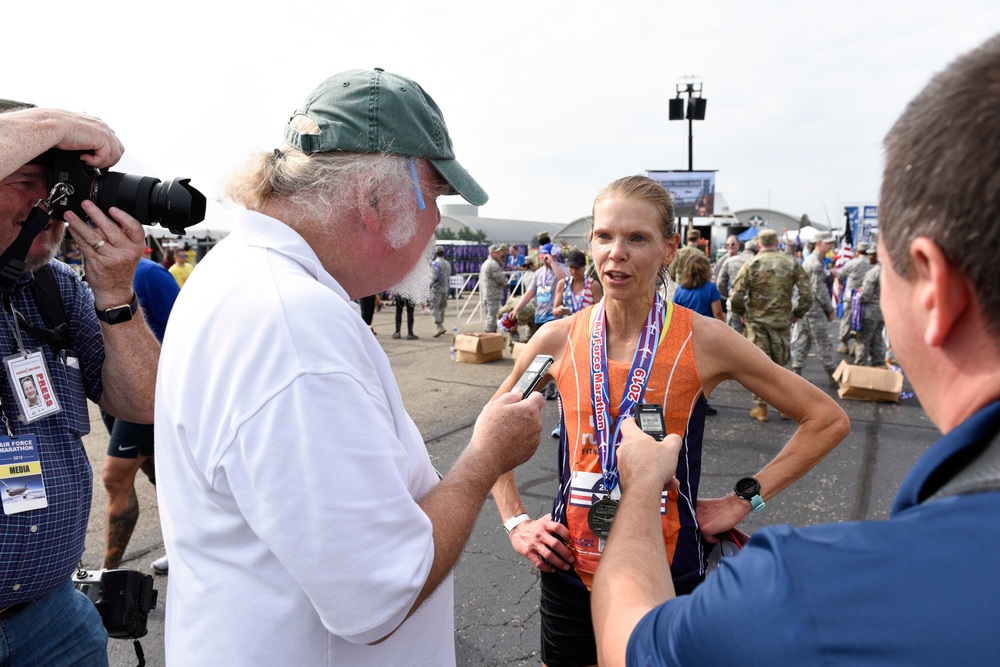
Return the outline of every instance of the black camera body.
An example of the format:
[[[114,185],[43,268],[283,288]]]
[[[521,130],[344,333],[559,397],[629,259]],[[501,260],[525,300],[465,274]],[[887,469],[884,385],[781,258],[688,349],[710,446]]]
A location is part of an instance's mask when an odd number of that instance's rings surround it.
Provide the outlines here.
[[[109,637],[116,638],[141,638],[147,634],[147,620],[149,611],[155,608],[158,594],[153,584],[153,577],[134,570],[117,569],[113,570],[96,570],[90,571],[78,569],[72,579],[75,588],[86,595],[97,607]]]
[[[57,188],[50,197],[53,217],[61,218],[70,209],[82,219],[88,219],[81,207],[82,201],[90,199],[105,213],[112,205],[122,209],[144,224],[158,224],[167,228],[174,234],[183,235],[186,228],[204,220],[206,211],[206,198],[202,193],[190,185],[190,178],[170,179],[165,184],[156,178],[101,170],[86,164],[80,158],[81,152],[49,150],[33,162],[44,164],[50,168],[48,185],[51,193]]]

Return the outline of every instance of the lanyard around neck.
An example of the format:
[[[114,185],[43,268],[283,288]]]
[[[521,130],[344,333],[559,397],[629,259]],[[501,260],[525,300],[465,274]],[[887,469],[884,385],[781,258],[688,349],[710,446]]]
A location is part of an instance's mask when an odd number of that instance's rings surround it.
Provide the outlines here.
[[[617,450],[621,437],[620,429],[623,420],[631,416],[635,405],[641,403],[657,349],[665,336],[672,312],[672,303],[666,302],[657,292],[638,340],[626,386],[618,410],[618,417],[612,422],[610,411],[610,400],[607,348],[606,316],[603,301],[594,308],[591,324],[590,348],[591,394],[595,434],[604,482],[605,490],[609,493],[618,485]]]

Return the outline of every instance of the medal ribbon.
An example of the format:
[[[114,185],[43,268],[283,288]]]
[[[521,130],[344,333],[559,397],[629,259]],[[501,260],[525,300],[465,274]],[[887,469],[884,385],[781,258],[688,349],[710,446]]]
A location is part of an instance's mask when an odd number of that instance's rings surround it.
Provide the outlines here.
[[[617,451],[621,438],[621,422],[632,415],[635,404],[641,403],[657,348],[662,341],[661,332],[666,321],[669,326],[667,310],[673,306],[665,302],[659,293],[655,293],[654,300],[637,344],[626,387],[618,411],[618,418],[612,424],[610,410],[611,401],[608,383],[606,323],[603,301],[594,307],[591,336],[591,393],[596,439],[606,493],[610,493],[618,485]]]
[[[579,312],[582,308],[586,289],[586,282],[584,278],[584,286],[578,296],[572,289],[572,282],[567,282],[564,292],[564,302],[569,299],[573,313]]]

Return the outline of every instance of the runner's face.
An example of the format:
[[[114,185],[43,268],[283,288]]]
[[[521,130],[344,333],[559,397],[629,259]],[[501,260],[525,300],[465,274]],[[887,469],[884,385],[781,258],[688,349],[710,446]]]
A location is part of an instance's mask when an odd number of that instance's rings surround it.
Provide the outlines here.
[[[595,207],[591,243],[593,259],[607,298],[621,300],[649,296],[655,289],[658,274],[661,267],[669,264],[676,252],[679,238],[676,234],[670,239],[665,238],[654,206],[644,201],[611,197],[601,200]]]

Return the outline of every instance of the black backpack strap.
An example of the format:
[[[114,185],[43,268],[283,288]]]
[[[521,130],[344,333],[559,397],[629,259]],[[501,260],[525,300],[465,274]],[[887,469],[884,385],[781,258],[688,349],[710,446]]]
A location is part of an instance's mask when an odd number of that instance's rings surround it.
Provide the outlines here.
[[[69,325],[61,294],[52,269],[48,264],[33,272],[34,279],[29,288],[45,323],[48,328],[41,328],[30,325],[20,313],[18,313],[18,325],[37,340],[49,344],[57,356],[64,350],[72,349]]]

